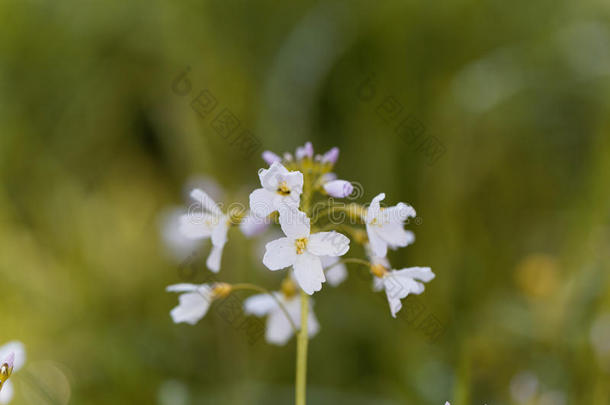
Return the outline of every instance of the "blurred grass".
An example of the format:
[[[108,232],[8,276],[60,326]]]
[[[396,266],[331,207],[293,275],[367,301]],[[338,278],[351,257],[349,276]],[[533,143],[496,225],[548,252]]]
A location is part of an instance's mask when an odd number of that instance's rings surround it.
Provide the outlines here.
[[[63,401],[67,401],[63,377],[69,382],[70,404],[158,403],[164,395],[177,403],[289,403],[292,397],[294,342],[282,348],[248,344],[245,336],[214,315],[194,327],[171,324],[168,312],[176,301],[163,287],[179,280],[178,265],[164,255],[158,227],[159,213],[168,206],[182,204],[183,186],[190,177],[201,173],[216,179],[228,194],[224,202],[243,201],[257,182],[258,157],[245,159],[188,106],[195,92],[207,89],[261,140],[263,148],[282,152],[311,139],[318,150],[340,146],[339,176],[362,183],[365,202],[383,190],[391,203],[405,200],[415,207],[423,223],[412,226],[418,243],[391,256],[396,265],[430,265],[437,276],[420,299],[445,327],[445,334],[435,342],[404,322],[392,320],[381,298],[373,296],[365,279],[356,276],[337,289],[326,288],[314,298],[323,331],[312,341],[310,359],[310,398],[316,404],[332,403],[493,404],[514,404],[515,376],[527,370],[537,377],[539,395],[529,403],[544,405],[546,392],[557,391],[566,404],[609,404],[610,353],[602,353],[591,343],[590,328],[610,310],[608,271],[610,196],[610,131],[609,111],[610,35],[608,3],[597,0],[569,2],[356,2],[187,1],[61,2],[7,0],[0,4],[0,277],[2,281],[0,342],[18,338],[28,346],[28,375]],[[391,95],[447,148],[435,165],[393,133],[394,125],[381,120],[376,106]],[[278,278],[263,269],[254,244],[233,231],[223,259],[222,278],[259,280],[272,289]],[[16,374],[17,403],[42,403],[24,374]],[[189,65],[193,94],[182,98],[171,91],[172,80]],[[358,98],[358,88],[371,73],[375,76],[375,97],[368,103]]]

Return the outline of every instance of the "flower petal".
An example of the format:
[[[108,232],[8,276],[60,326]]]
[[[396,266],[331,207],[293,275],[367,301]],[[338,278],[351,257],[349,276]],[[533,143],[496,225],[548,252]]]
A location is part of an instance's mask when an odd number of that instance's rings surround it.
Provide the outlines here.
[[[385,257],[387,254],[387,243],[383,239],[378,236],[377,232],[378,226],[366,224],[367,235],[369,240],[369,245],[374,255],[378,257]]]
[[[179,305],[170,311],[170,315],[175,323],[187,323],[193,325],[197,323],[207,312],[211,303],[211,295],[204,295],[198,292],[192,292],[190,293],[185,293],[179,296]]]
[[[1,390],[0,391],[0,404],[8,404],[12,399],[14,395],[14,390],[13,385],[11,380],[7,380],[3,385]]]
[[[268,294],[259,294],[248,297],[244,302],[244,312],[247,314],[262,317],[279,306],[272,296]]]
[[[190,212],[180,216],[179,219],[178,229],[181,234],[190,239],[200,239],[210,237],[214,227],[217,223],[218,219],[212,215],[205,213]]]
[[[329,284],[334,287],[342,283],[347,277],[348,273],[345,264],[335,264],[339,261],[339,257],[329,256],[322,256],[321,259],[322,265],[325,270],[325,276]]]
[[[219,272],[221,266],[221,262],[222,254],[224,248],[224,244],[220,246],[213,245],[209,255],[206,261],[206,265],[208,269],[215,273]]]
[[[207,211],[217,216],[224,215],[220,209],[217,205],[215,201],[204,191],[200,189],[193,189],[190,194],[191,198],[195,200],[198,203],[202,206],[203,210]]]
[[[282,164],[278,162],[274,162],[269,169],[261,169],[259,172],[259,178],[261,182],[262,187],[269,191],[276,192],[281,180],[280,176],[290,173]]]
[[[380,214],[380,201],[384,200],[385,198],[385,193],[380,193],[373,199],[367,211],[366,217],[365,221],[368,223],[372,222],[373,220],[378,218]]]
[[[282,230],[288,238],[295,240],[296,239],[309,237],[310,233],[310,220],[305,213],[297,209],[293,208],[281,207],[279,211],[280,215],[279,220]]]
[[[326,281],[321,263],[320,258],[308,252],[304,252],[303,254],[298,255],[294,264],[294,274],[297,282],[304,292],[310,295],[322,289],[322,283]]]
[[[179,283],[181,284],[176,284],[166,287],[166,291],[169,292],[192,292],[196,291],[201,287],[200,285],[185,283]]]
[[[284,237],[267,243],[265,247],[266,251],[263,260],[263,264],[272,271],[279,270],[287,267],[293,265],[296,259],[296,247],[293,240]]]
[[[266,325],[266,339],[268,343],[279,345],[285,345],[293,335],[293,331],[292,326],[282,310],[276,310],[278,311],[273,311],[269,314]],[[298,325],[298,320],[294,320]]]
[[[353,185],[349,182],[345,180],[333,180],[325,183],[323,187],[327,194],[333,197],[338,198],[344,198],[349,196],[353,191]]]
[[[413,267],[394,271],[397,276],[401,276],[408,277],[426,282],[428,282],[435,278],[435,274],[431,270],[429,267]]]
[[[266,217],[277,209],[277,205],[276,201],[279,196],[277,193],[262,188],[254,190],[249,197],[250,210],[257,216],[262,218]]]
[[[330,232],[322,232],[311,235],[308,242],[307,249],[310,252],[318,256],[343,256],[349,249],[350,240],[344,235],[334,231]]]
[[[384,240],[388,244],[393,247],[404,247],[414,242],[415,238],[414,234],[410,231],[406,231],[401,223],[388,223],[380,227],[375,227],[376,234]]]
[[[219,247],[223,247],[227,240],[227,235],[229,227],[228,218],[225,216],[223,216],[214,228],[211,237],[213,245]]]

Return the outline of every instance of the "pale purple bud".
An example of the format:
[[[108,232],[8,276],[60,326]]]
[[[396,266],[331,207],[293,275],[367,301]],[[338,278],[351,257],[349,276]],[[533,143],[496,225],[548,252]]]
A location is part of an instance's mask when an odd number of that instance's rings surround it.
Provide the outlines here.
[[[337,180],[337,176],[335,173],[331,172],[323,174],[320,181],[322,184],[327,183],[334,180]]]
[[[331,149],[323,155],[322,160],[323,163],[328,163],[335,164],[338,159],[339,155],[339,148],[335,147]]]
[[[292,161],[293,159],[293,158],[292,154],[291,154],[287,152],[283,155],[284,160],[288,161]]]
[[[324,184],[324,189],[330,196],[338,198],[343,198],[349,196],[353,191],[353,187],[351,183],[347,181],[343,180],[334,180]]]
[[[271,165],[276,162],[281,162],[282,159],[276,154],[270,151],[263,151],[262,156],[263,160],[269,165]]]
[[[313,147],[311,143],[312,142],[308,142],[302,147],[297,147],[296,151],[295,156],[297,160],[300,160],[306,157],[310,158],[313,157]]]

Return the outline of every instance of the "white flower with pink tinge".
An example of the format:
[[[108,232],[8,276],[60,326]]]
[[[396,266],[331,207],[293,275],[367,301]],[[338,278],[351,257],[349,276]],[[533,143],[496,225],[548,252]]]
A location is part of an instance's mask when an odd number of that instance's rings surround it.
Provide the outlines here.
[[[290,171],[278,162],[274,162],[269,169],[260,169],[259,176],[262,187],[253,191],[250,195],[250,210],[258,217],[265,217],[276,211],[282,206],[298,207],[303,189],[303,174],[298,171]]]
[[[385,194],[381,193],[373,199],[363,218],[366,224],[367,233],[371,248],[376,256],[381,257],[386,257],[388,247],[393,248],[404,247],[412,243],[415,239],[414,234],[404,229],[404,222],[410,217],[416,217],[416,212],[412,207],[402,202],[395,206],[384,208],[380,207],[380,202],[385,198]]]
[[[26,359],[25,348],[21,342],[16,341],[12,341],[0,347],[0,404],[6,404],[10,402],[14,394],[14,387],[9,377],[23,367]]]
[[[211,237],[212,245],[212,249],[207,259],[206,264],[210,270],[217,273],[220,269],[222,253],[227,240],[227,235],[230,225],[230,217],[222,212],[220,208],[208,194],[202,190],[198,189],[194,189],[190,195],[197,203],[195,209],[189,208],[189,212],[181,216],[179,227],[181,233],[187,237],[193,239],[202,239]]]
[[[270,242],[266,246],[266,251],[262,263],[271,270],[274,271],[293,266],[295,278],[300,287],[309,295],[321,289],[322,283],[326,281],[321,260],[322,256],[343,256],[349,249],[349,239],[344,235],[333,231],[310,234],[310,220],[305,213],[293,208],[281,208],[279,220],[282,230],[286,236]]]

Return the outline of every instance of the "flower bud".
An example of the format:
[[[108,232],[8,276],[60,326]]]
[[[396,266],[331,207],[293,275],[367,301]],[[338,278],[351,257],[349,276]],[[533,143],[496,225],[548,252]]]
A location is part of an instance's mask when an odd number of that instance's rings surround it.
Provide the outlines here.
[[[276,154],[270,151],[265,151],[261,154],[263,159],[268,165],[272,165],[275,162],[281,162],[282,159]]]
[[[323,163],[328,163],[335,164],[338,159],[339,155],[339,148],[335,147],[331,149],[323,155],[322,160]]]
[[[303,147],[298,147],[295,154],[297,160],[300,160],[307,157],[308,158],[312,158],[314,153],[313,148],[311,142],[307,142]]]
[[[347,181],[343,180],[334,180],[324,184],[324,189],[330,196],[338,198],[343,198],[349,196],[353,191],[353,187],[351,183]]]

